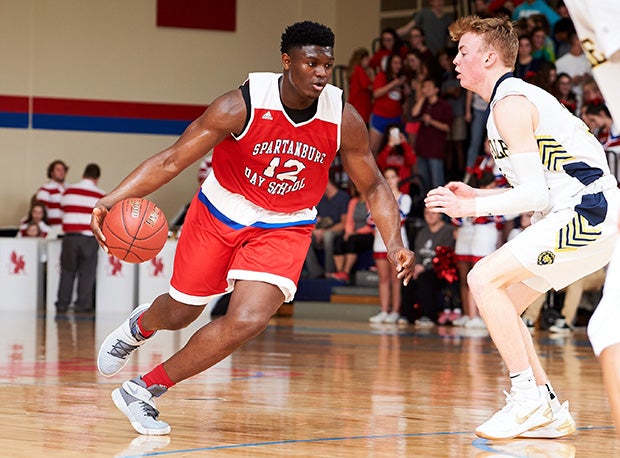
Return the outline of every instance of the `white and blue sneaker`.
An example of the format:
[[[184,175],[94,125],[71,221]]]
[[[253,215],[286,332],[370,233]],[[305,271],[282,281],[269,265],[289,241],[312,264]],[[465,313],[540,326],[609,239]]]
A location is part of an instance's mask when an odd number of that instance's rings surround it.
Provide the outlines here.
[[[106,377],[110,377],[118,373],[126,364],[130,355],[140,346],[145,343],[147,339],[141,335],[138,329],[137,322],[140,315],[149,308],[151,303],[140,305],[134,309],[126,320],[116,329],[106,337],[99,350],[97,360],[97,366],[100,373]]]
[[[111,396],[116,406],[126,415],[134,429],[139,433],[145,435],[164,435],[170,433],[170,426],[165,422],[158,419],[159,413],[155,404],[154,398],[164,394],[168,389],[161,385],[154,385],[148,388],[140,376],[134,379],[124,382],[121,387],[114,390]]]

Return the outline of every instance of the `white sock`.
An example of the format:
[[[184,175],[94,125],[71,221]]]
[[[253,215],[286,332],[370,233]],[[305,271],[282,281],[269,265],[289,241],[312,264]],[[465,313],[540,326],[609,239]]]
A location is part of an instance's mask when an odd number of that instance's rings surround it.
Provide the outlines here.
[[[561,409],[561,404],[549,381],[544,385],[540,385],[538,388],[541,394],[547,399],[551,406],[553,411],[556,412]]]
[[[517,373],[510,373],[511,384],[513,389],[520,392],[525,395],[528,399],[533,400],[540,399],[541,394],[539,391],[534,377],[532,368],[528,367],[527,369],[521,372]]]

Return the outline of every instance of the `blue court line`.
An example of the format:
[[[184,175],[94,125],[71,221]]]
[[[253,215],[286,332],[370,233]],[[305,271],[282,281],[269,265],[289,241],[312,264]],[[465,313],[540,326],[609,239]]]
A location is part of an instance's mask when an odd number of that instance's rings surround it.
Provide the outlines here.
[[[350,440],[369,439],[401,438],[406,437],[416,437],[454,435],[474,434],[472,431],[464,431],[462,432],[442,432],[422,433],[400,434],[369,435],[359,436],[330,437],[310,439],[294,439],[277,441],[273,441],[217,446],[175,450],[156,452],[145,453],[138,455],[128,455],[121,458],[136,458],[148,456],[160,456],[184,453],[189,453],[233,449],[277,445],[283,445],[301,443],[306,443],[329,442]]]
[[[420,437],[439,436],[462,435],[473,435],[474,431],[446,431],[442,432],[397,434],[369,435],[355,436],[331,437],[308,439],[296,439],[238,444],[173,450],[157,452],[149,452],[136,455],[126,455],[121,458],[135,458],[151,456],[161,456],[185,453],[192,453],[233,449],[238,449],[250,447],[256,447],[302,443],[333,442],[338,441],[375,439]],[[482,451],[493,452],[509,456],[519,456],[495,450],[492,445],[486,439],[476,438],[472,440],[471,445],[476,448]],[[593,426],[587,427],[577,428],[577,431],[604,430],[614,430],[613,426]]]

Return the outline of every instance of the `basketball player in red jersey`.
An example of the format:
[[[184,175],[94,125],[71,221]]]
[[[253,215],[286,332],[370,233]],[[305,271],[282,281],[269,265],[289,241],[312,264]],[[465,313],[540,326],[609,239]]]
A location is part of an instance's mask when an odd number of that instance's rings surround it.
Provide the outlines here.
[[[290,25],[282,35],[281,47],[283,74],[252,73],[244,85],[217,98],[200,118],[194,121],[173,145],[143,162],[114,190],[99,202],[93,211],[92,228],[102,247],[106,248],[101,226],[108,209],[122,198],[144,196],[158,189],[213,148],[213,171],[207,177],[190,205],[178,243],[169,293],[156,297],[153,303],[138,306],[123,324],[106,338],[99,351],[98,368],[103,375],[112,376],[121,370],[130,355],[159,329],[176,330],[186,327],[198,317],[207,303],[225,292],[232,291],[227,313],[196,331],[184,348],[146,374],[125,382],[112,393],[113,401],[140,434],[158,435],[170,433],[169,425],[159,419],[154,400],[175,384],[209,368],[265,329],[269,320],[283,302],[292,300],[307,251],[316,214],[315,206],[325,190],[330,164],[339,151],[345,170],[368,202],[375,222],[384,238],[389,257],[405,284],[411,279],[414,254],[403,246],[398,206],[370,151],[366,126],[356,111],[343,101],[341,90],[329,84],[334,62],[334,34],[326,26],[306,21]]]

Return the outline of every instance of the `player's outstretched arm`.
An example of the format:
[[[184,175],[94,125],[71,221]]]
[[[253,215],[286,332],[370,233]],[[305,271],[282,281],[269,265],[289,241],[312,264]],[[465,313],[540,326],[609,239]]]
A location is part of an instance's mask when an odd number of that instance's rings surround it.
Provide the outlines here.
[[[415,259],[413,252],[405,248],[401,237],[399,208],[393,194],[378,168],[374,157],[369,147],[367,128],[359,115],[348,103],[343,112],[341,143],[340,152],[344,168],[355,184],[360,193],[365,196],[372,214],[373,219],[387,247],[389,260],[396,266],[400,280],[401,278],[406,285],[411,277]]]
[[[94,210],[91,220],[91,228],[101,246],[106,249],[105,240],[101,231],[101,226],[109,208],[117,202],[129,197],[144,197],[153,192],[174,178],[183,170],[203,156],[228,135],[240,132],[243,128],[245,122],[247,109],[240,90],[239,89],[228,92],[216,99],[205,111],[201,116],[192,122],[174,144],[144,161],[135,169],[112,191],[98,202]]]

